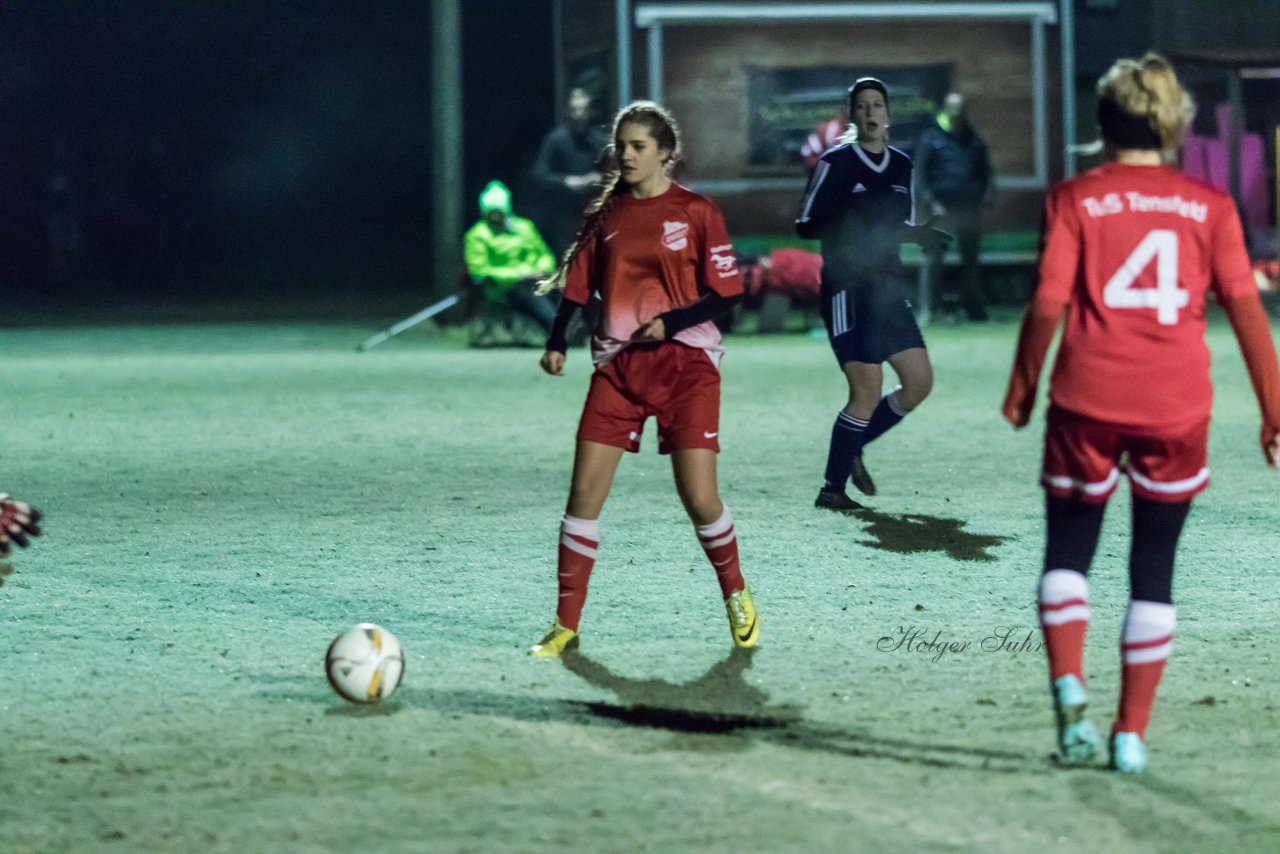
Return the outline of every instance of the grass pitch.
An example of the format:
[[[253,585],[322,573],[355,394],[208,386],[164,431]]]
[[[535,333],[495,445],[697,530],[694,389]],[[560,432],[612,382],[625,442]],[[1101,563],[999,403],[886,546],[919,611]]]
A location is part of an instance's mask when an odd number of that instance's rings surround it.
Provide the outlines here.
[[[714,576],[681,509],[651,424],[642,454],[625,458],[602,520],[601,550],[583,623],[583,655],[566,665],[525,657],[555,611],[555,545],[590,359],[574,351],[563,379],[540,375],[533,350],[465,351],[454,338],[414,331],[364,356],[353,350],[371,329],[333,326],[215,326],[2,330],[0,485],[46,510],[47,528],[0,592],[0,838],[6,851],[782,851],[1275,850],[1280,844],[1280,773],[1275,475],[1260,464],[1256,406],[1230,331],[1211,328],[1218,393],[1210,451],[1215,483],[1195,504],[1175,579],[1179,629],[1149,733],[1151,769],[1137,779],[1052,764],[1052,718],[1033,600],[1042,547],[1042,498],[1036,483],[1044,408],[1027,431],[1015,434],[997,416],[1016,331],[1010,323],[927,330],[937,376],[934,397],[866,455],[881,491],[864,519],[813,510],[831,420],[845,393],[826,343],[804,337],[730,337],[723,369],[721,491],[737,518],[744,568],[762,616],[761,646],[733,654]],[[1093,618],[1086,661],[1095,720],[1106,729],[1118,693],[1118,629],[1126,598],[1127,490],[1111,506],[1093,575]],[[353,707],[332,694],[323,675],[323,651],[340,629],[370,619],[399,636],[408,657],[405,683],[381,708]]]

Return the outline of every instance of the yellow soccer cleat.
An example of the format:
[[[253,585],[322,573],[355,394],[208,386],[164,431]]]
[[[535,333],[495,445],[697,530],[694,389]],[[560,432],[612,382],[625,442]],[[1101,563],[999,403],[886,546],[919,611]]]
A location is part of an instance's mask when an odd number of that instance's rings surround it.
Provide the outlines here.
[[[532,656],[559,658],[563,652],[577,649],[579,642],[578,633],[561,625],[557,620],[540,642],[530,647],[527,653]]]
[[[732,594],[725,602],[734,644],[738,647],[745,648],[755,646],[759,638],[758,616],[753,604],[749,590],[745,588]]]

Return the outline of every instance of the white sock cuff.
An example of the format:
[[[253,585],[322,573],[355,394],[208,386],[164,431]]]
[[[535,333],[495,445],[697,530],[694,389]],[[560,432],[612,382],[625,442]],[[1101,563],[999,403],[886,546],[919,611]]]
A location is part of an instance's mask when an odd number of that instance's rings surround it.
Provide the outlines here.
[[[899,393],[903,387],[899,386],[883,396],[891,410],[900,417],[904,417],[912,411],[901,404]]]
[[[599,525],[598,520],[587,520],[565,514],[561,523],[561,532],[597,541],[599,540]]]
[[[1132,600],[1126,613],[1121,640],[1121,658],[1124,665],[1154,664],[1166,661],[1171,654],[1172,636],[1176,621],[1175,607],[1170,604],[1139,600]]]
[[[836,422],[839,425],[847,429],[862,430],[868,425],[869,421],[851,416],[842,409],[838,412]]]
[[[733,518],[728,507],[726,505],[720,518],[710,524],[703,526],[695,526],[696,531],[700,538],[704,539],[715,538],[723,535],[732,529],[733,525]]]
[[[1042,575],[1038,591],[1039,617],[1042,626],[1056,626],[1081,621],[1088,622],[1091,614],[1088,604],[1088,588],[1087,581],[1083,575],[1073,570],[1063,569],[1056,569]]]
[[[1039,583],[1038,600],[1042,603],[1057,603],[1075,599],[1081,599],[1088,602],[1088,583],[1086,577],[1077,571],[1068,569],[1054,569],[1043,574]]]
[[[1176,623],[1176,608],[1171,604],[1154,602],[1143,600],[1131,600],[1125,617],[1122,633],[1122,644],[1142,643],[1167,637],[1173,633]]]

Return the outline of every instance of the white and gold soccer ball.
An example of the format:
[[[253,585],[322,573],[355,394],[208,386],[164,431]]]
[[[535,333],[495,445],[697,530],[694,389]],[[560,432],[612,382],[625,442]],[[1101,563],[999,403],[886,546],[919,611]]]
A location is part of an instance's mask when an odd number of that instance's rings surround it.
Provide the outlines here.
[[[404,668],[404,653],[398,640],[387,630],[373,623],[362,623],[354,626],[336,637],[329,647],[326,656],[326,673],[330,684],[340,696],[354,703],[377,703],[391,694],[400,683]]]

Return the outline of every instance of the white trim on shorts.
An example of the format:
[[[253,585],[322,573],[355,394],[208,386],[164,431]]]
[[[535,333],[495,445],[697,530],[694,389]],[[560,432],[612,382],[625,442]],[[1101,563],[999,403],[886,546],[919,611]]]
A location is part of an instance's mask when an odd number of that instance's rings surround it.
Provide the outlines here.
[[[1173,482],[1160,482],[1154,481],[1129,468],[1125,470],[1131,481],[1149,491],[1162,494],[1175,494],[1196,490],[1208,480],[1210,473],[1209,467],[1205,466],[1197,474],[1185,479]]]
[[[1116,487],[1119,476],[1119,469],[1113,466],[1105,480],[1094,482],[1087,482],[1064,476],[1054,476],[1043,471],[1041,481],[1048,487],[1082,493],[1095,496],[1109,493]]]

